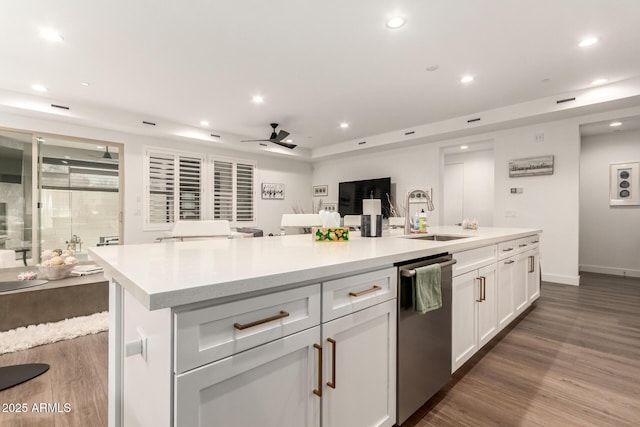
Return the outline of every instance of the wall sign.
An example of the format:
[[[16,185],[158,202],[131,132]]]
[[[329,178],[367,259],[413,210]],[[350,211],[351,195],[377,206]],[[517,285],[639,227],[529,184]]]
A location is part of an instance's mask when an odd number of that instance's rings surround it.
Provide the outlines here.
[[[640,162],[630,162],[626,163],[614,163],[610,164],[610,206],[640,205]]]
[[[554,170],[554,155],[549,155],[547,156],[543,156],[519,159],[511,160],[509,163],[509,177],[522,177],[526,176],[549,175],[553,174]]]
[[[278,183],[261,183],[261,189],[262,199],[276,199],[281,200],[285,198],[285,188],[284,184]]]

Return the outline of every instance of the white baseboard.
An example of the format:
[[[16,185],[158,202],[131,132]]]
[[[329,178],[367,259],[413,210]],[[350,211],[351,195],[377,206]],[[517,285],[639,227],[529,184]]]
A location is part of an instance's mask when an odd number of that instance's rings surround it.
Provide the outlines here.
[[[579,265],[580,271],[605,274],[627,277],[631,277],[640,278],[640,270],[610,267],[590,265]]]
[[[570,276],[562,275],[548,274],[542,273],[542,280],[544,281],[557,283],[570,285],[579,286],[580,276]]]

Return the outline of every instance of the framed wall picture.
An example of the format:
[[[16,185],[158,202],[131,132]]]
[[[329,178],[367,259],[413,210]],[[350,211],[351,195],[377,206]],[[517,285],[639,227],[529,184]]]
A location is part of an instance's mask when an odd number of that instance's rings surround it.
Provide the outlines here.
[[[321,185],[317,186],[313,186],[313,196],[316,197],[327,196],[328,194],[328,185]]]
[[[617,206],[640,205],[640,162],[629,162],[627,163],[614,163],[610,164],[610,206]]]
[[[285,185],[280,183],[261,183],[261,189],[262,199],[272,199],[283,200],[285,197]]]
[[[549,155],[547,156],[543,156],[519,159],[511,160],[509,163],[509,178],[542,175],[551,175],[554,171],[554,155]]]

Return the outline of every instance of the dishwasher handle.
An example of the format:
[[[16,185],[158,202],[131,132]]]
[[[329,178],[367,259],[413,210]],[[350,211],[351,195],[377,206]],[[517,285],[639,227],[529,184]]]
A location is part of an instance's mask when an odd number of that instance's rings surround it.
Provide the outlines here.
[[[401,276],[406,277],[411,277],[415,276],[416,272],[413,268],[408,270],[401,270]],[[457,261],[454,259],[448,261],[439,263],[441,268],[444,268],[451,265],[455,264]],[[424,266],[429,265],[431,264],[425,264],[426,265]]]

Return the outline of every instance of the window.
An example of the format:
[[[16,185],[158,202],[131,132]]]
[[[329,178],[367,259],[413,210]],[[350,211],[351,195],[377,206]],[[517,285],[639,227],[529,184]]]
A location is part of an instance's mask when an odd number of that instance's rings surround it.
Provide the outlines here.
[[[204,157],[196,154],[179,153],[155,149],[147,149],[145,171],[146,175],[145,204],[145,229],[169,229],[176,219],[185,220],[196,220],[202,218],[201,213],[203,186],[203,171]]]
[[[255,225],[255,163],[249,161],[212,157],[210,163],[212,171],[212,207],[213,219],[225,219],[237,226]]]

